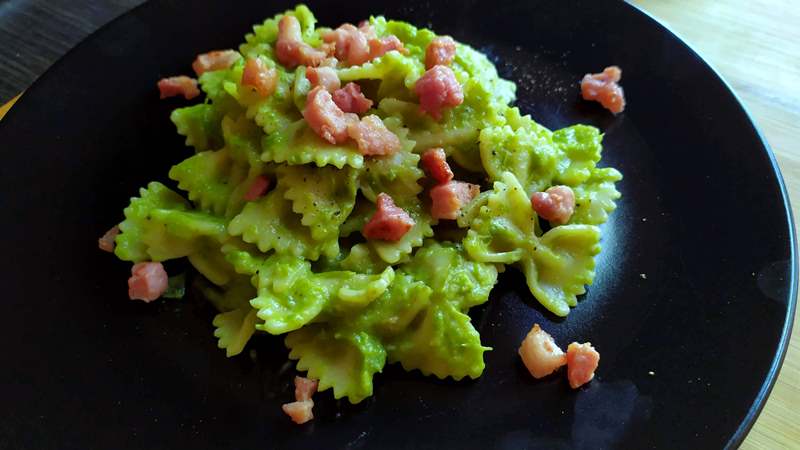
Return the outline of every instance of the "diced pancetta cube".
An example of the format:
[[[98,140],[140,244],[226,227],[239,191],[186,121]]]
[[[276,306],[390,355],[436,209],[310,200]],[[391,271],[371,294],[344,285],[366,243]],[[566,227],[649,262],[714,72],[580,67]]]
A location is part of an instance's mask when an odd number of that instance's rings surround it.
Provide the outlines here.
[[[168,276],[160,262],[141,262],[133,265],[131,272],[132,276],[128,279],[129,293],[130,300],[141,300],[148,302],[155,300],[161,296],[167,289],[168,285]]]
[[[267,97],[275,91],[278,79],[278,74],[276,69],[269,67],[259,58],[248,58],[245,64],[242,75],[241,84],[251,88],[262,97]]]
[[[327,56],[319,66],[323,66],[334,67],[338,64],[338,60],[335,56],[337,52],[335,50],[336,46],[334,42],[324,42],[320,45],[319,50],[325,53]]]
[[[339,60],[335,57],[331,56],[323,60],[318,67],[330,67],[335,69],[338,65]],[[331,49],[331,54],[335,53]],[[333,49],[333,45],[331,45],[330,48]],[[323,44],[323,48],[325,45],[327,44]]]
[[[321,86],[329,92],[334,93],[341,86],[339,78],[334,68],[325,66],[318,67],[306,67],[306,77],[313,86]],[[334,96],[334,102],[335,100],[335,94]]]
[[[618,84],[621,78],[621,69],[616,66],[605,67],[602,73],[594,74],[586,74],[581,82],[581,91],[583,99],[592,101],[598,101],[603,107],[616,114],[622,112],[625,107],[625,101],[623,89]]]
[[[437,65],[449,66],[454,59],[456,52],[456,43],[450,36],[441,36],[432,40],[426,49],[425,61],[426,69],[429,69]]]
[[[590,343],[579,344],[574,342],[568,346],[567,353],[567,373],[570,386],[575,389],[590,381],[594,378],[594,373],[599,364],[600,356]]]
[[[373,26],[370,24],[369,20],[363,20],[359,22],[358,29],[368,40],[376,38],[376,33]]]
[[[238,60],[241,56],[237,51],[229,49],[225,50],[218,50],[200,54],[196,58],[192,64],[192,68],[198,77],[204,73],[210,71],[214,71],[226,69]]]
[[[348,126],[354,123],[358,123],[358,116],[351,113],[345,113],[334,103],[330,93],[321,86],[317,86],[309,92],[303,114],[309,126],[321,137],[332,144],[342,143],[348,139]]]
[[[282,409],[291,419],[295,424],[303,424],[313,419],[314,418],[312,410],[314,403],[312,400],[306,400],[302,401],[299,401],[283,404]]]
[[[339,66],[339,60],[334,56],[330,56],[321,61],[319,67],[329,67],[334,69]],[[333,46],[330,47],[333,48]],[[333,51],[330,52],[333,53]]]
[[[182,76],[177,76],[164,78],[158,81],[157,85],[159,90],[161,99],[181,95],[188,100],[192,99],[200,95],[200,91],[198,88],[198,84],[196,79],[181,75]]]
[[[532,206],[537,215],[547,220],[553,224],[564,224],[568,222],[574,212],[575,204],[575,198],[574,193],[570,187],[562,185],[558,185],[550,188],[543,192],[537,192],[532,195],[531,200]]]
[[[300,401],[310,400],[312,396],[317,390],[318,384],[318,380],[314,380],[303,377],[295,376],[294,380],[295,390],[295,400]]]
[[[325,42],[330,44],[334,44],[335,55],[338,60],[344,62],[349,65],[358,65],[362,64],[370,59],[370,47],[368,41],[368,36],[365,32],[351,24],[346,23],[335,29],[324,33],[322,37]]]
[[[358,84],[351,82],[346,84],[343,88],[335,90],[332,95],[333,100],[342,111],[358,114],[363,114],[372,107],[373,103],[370,99],[366,98],[362,92]]]
[[[534,378],[542,378],[552,373],[561,367],[567,364],[567,356],[557,345],[551,335],[542,330],[538,324],[534,324],[519,348],[519,354],[526,367]]]
[[[364,155],[376,155],[380,156],[393,154],[400,149],[401,145],[399,138],[391,131],[387,129],[382,120],[376,114],[363,117],[359,122],[353,122],[348,126],[347,133],[358,145],[359,152]]]
[[[431,189],[429,194],[432,200],[431,213],[432,217],[436,219],[456,219],[461,208],[467,205],[480,192],[480,186],[460,181],[451,181],[446,183],[440,184]]]
[[[403,54],[408,54],[408,50],[404,46],[402,42],[395,35],[391,35],[379,39],[377,38],[373,38],[368,41],[370,49],[370,54],[369,59],[371,60],[382,56],[390,51],[396,50]]]
[[[414,90],[419,98],[421,110],[427,113],[436,120],[440,120],[443,109],[460,105],[463,101],[463,93],[461,85],[457,81],[453,72],[449,67],[441,65],[437,65],[427,71],[417,80]]]
[[[448,182],[452,180],[454,175],[449,165],[446,160],[446,154],[442,148],[431,148],[424,152],[421,158],[422,164],[426,172],[439,184]]]
[[[248,189],[248,191],[244,194],[243,199],[247,201],[252,201],[256,200],[260,198],[266,193],[268,189],[270,184],[270,180],[264,175],[259,175],[253,182]]]
[[[415,222],[406,211],[401,208],[396,206],[393,200],[388,194],[379,193],[376,200],[377,209],[363,229],[362,233],[366,239],[370,239],[390,241],[398,241],[414,226]]]
[[[283,411],[290,417],[292,421],[298,424],[303,424],[313,419],[313,410],[314,403],[311,396],[316,392],[318,385],[318,380],[314,380],[303,377],[295,376],[294,380],[295,388],[295,402],[293,402],[282,405]]]
[[[288,68],[293,68],[299,65],[303,65],[316,67],[322,63],[329,55],[324,51],[313,48],[302,40],[301,28],[298,20],[294,16],[286,15],[280,21],[278,26],[279,28],[278,37],[275,46],[275,53],[279,62]]]
[[[408,53],[403,44],[396,36],[392,35],[381,38],[377,38],[374,28],[366,21],[362,21],[357,28],[347,22],[336,29],[327,32],[322,36],[327,48],[333,47],[333,53],[339,60],[344,62],[348,65],[359,65],[381,56],[390,51],[397,50],[404,54]]]
[[[104,233],[102,237],[98,239],[98,247],[102,250],[108,252],[114,252],[115,248],[115,242],[116,236],[120,233],[120,229],[118,225],[116,225]]]

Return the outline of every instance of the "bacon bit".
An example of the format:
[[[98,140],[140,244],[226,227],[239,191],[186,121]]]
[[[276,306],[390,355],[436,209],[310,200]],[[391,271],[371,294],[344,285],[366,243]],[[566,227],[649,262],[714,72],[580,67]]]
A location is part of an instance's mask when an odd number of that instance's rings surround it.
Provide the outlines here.
[[[358,29],[368,40],[375,39],[376,37],[376,33],[373,26],[370,24],[369,20],[363,20],[359,22]]]
[[[270,185],[270,179],[263,175],[257,176],[248,189],[248,191],[244,194],[243,199],[246,201],[253,201],[258,199],[262,197],[267,191]]]
[[[229,49],[225,50],[218,50],[198,55],[192,64],[192,68],[198,77],[204,73],[210,71],[214,71],[226,69],[238,60],[241,56],[237,51]]]
[[[294,380],[295,388],[295,402],[287,403],[282,406],[283,411],[290,417],[292,421],[298,424],[306,423],[314,418],[312,408],[313,410],[314,403],[311,396],[316,392],[318,385],[318,380],[313,380],[303,377],[295,376]]]
[[[288,68],[293,68],[299,65],[313,66],[315,67],[321,64],[328,56],[324,51],[313,48],[302,40],[301,29],[299,21],[294,16],[286,15],[279,21],[279,31],[277,41],[275,45],[275,51],[277,59]]]
[[[113,253],[115,249],[115,241],[116,237],[120,232],[119,225],[115,225],[105,233],[102,237],[98,239],[98,247],[102,250],[111,253]]]
[[[128,279],[129,293],[130,300],[142,300],[146,302],[152,301],[160,297],[166,290],[168,286],[168,276],[160,262],[141,262],[133,265],[131,270],[132,276]]]
[[[321,137],[332,144],[338,144],[348,140],[348,126],[354,123],[358,123],[358,116],[351,113],[344,113],[333,101],[330,93],[321,86],[317,86],[309,92],[303,115],[310,127]]]
[[[456,43],[450,36],[441,36],[432,40],[426,49],[425,64],[427,70],[437,65],[449,66],[454,59],[456,51]]]
[[[335,62],[334,66],[339,63],[335,56],[336,52],[335,51],[335,43],[324,42],[320,45],[319,49],[327,55],[326,59],[319,65],[322,66],[331,66],[331,60]]]
[[[532,207],[539,216],[555,224],[564,224],[568,222],[574,212],[575,204],[575,198],[574,193],[570,187],[562,185],[558,185],[550,188],[543,192],[537,192],[532,195],[531,199]]]
[[[338,65],[338,59],[332,56],[331,56],[323,60],[319,67],[328,67],[333,68],[335,69]],[[334,46],[333,45],[323,44],[322,47],[325,48],[328,46],[330,47],[330,53],[333,54],[333,50]]]
[[[299,401],[283,404],[282,409],[291,419],[295,424],[303,424],[313,419],[314,418],[312,410],[314,404],[313,400],[307,400],[303,401]]]
[[[409,53],[400,40],[395,35],[391,35],[379,39],[375,38],[370,39],[369,42],[370,53],[369,58],[371,60],[382,56],[390,51],[396,50],[405,55]]]
[[[198,84],[196,79],[181,75],[173,77],[164,78],[158,81],[157,85],[160,93],[160,99],[181,95],[183,95],[186,100],[190,100],[200,95]]]
[[[421,159],[423,166],[428,174],[439,184],[448,182],[452,180],[454,175],[449,165],[446,160],[446,154],[442,148],[431,148],[424,152]]]
[[[367,21],[362,21],[358,27],[348,23],[343,24],[335,30],[327,31],[322,37],[327,48],[333,47],[334,53],[338,59],[349,65],[359,65],[381,56],[390,51],[397,50],[404,54],[408,54],[401,41],[394,35],[378,38],[372,25]]]
[[[405,210],[396,206],[393,200],[388,194],[379,193],[376,200],[377,208],[375,213],[364,227],[362,233],[366,239],[370,239],[390,241],[399,241],[416,223]]]
[[[337,73],[333,67],[322,66],[317,68],[311,67],[306,67],[306,77],[313,86],[322,86],[328,91],[333,93],[335,91],[340,88],[341,84]],[[335,94],[334,96],[334,102],[335,100]]]
[[[427,71],[416,83],[414,90],[419,97],[421,110],[427,113],[437,121],[441,119],[441,111],[445,108],[459,106],[463,101],[463,93],[461,85],[457,81],[453,72],[449,67],[441,65],[437,65]]]
[[[313,394],[317,391],[318,385],[318,380],[314,380],[303,377],[295,376],[294,380],[295,388],[295,399],[298,401],[303,401],[310,400]]]
[[[335,54],[339,61],[343,61],[350,65],[359,65],[367,62],[370,58],[370,47],[368,41],[368,34],[351,24],[345,23],[336,29],[324,33],[322,37],[325,43],[334,44]]]
[[[432,200],[431,213],[432,217],[436,219],[456,219],[461,208],[469,203],[480,191],[480,186],[460,181],[449,181],[449,182],[437,185],[428,192]]]
[[[534,324],[519,348],[518,352],[526,367],[534,378],[538,379],[546,376],[552,373],[561,367],[567,364],[567,357],[563,351],[557,345],[551,335],[541,329],[538,324]]]
[[[241,84],[252,88],[262,97],[268,97],[275,91],[278,79],[278,74],[276,69],[267,67],[261,59],[257,58],[248,58],[245,64],[241,80]]]
[[[360,86],[355,83],[351,82],[346,84],[343,88],[335,90],[333,93],[333,100],[342,111],[359,114],[363,114],[372,107],[373,103],[370,99],[366,98],[362,92]]]
[[[598,101],[605,108],[615,114],[623,111],[625,107],[625,102],[624,93],[622,87],[617,84],[621,78],[621,69],[616,66],[609,66],[604,69],[602,73],[594,74],[586,74],[581,82],[581,89],[583,100]]]
[[[359,151],[362,155],[391,155],[400,149],[401,145],[399,138],[392,132],[388,130],[381,119],[375,115],[370,115],[362,118],[360,122],[354,122],[349,125],[347,129],[348,135],[357,142]]]
[[[578,344],[576,341],[568,345],[567,354],[567,374],[569,383],[572,388],[576,389],[594,379],[594,373],[599,364],[600,356],[590,343]]]

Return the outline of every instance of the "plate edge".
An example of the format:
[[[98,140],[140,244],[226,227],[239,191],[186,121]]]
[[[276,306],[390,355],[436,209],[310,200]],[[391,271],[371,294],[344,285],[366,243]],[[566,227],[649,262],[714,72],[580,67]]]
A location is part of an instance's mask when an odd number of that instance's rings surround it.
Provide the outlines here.
[[[790,200],[783,175],[774,153],[768,141],[755,121],[751,112],[721,73],[710,63],[679,33],[644,9],[626,0],[623,2],[635,13],[640,14],[668,33],[672,34],[682,45],[711,71],[740,106],[755,133],[765,149],[771,165],[776,175],[787,219],[791,265],[790,282],[787,303],[787,314],[782,328],[781,335],[776,354],[768,371],[767,378],[761,386],[754,400],[737,429],[725,445],[726,449],[739,448],[752,428],[765,405],[776,382],[785,359],[791,337],[797,304],[798,286],[798,278],[797,241],[795,223]]]

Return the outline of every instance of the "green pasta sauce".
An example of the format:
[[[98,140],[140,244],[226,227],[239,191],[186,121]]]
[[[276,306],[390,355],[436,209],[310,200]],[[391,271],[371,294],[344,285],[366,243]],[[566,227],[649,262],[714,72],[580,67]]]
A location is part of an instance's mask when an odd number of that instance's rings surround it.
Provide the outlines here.
[[[305,43],[319,47],[322,33],[309,9],[302,5],[255,26],[239,49],[242,57],[227,69],[206,72],[198,79],[206,102],[174,110],[170,117],[195,153],[168,171],[183,195],[153,181],[130,201],[114,253],[123,261],[157,261],[185,257],[210,284],[206,297],[221,311],[213,320],[219,345],[230,357],[241,352],[255,331],[282,335],[298,370],[319,381],[319,389],[356,403],[373,394],[372,378],[387,362],[441,378],[479,377],[484,369],[483,353],[488,350],[467,314],[470,307],[486,302],[499,274],[507,264],[523,272],[532,295],[552,313],[565,317],[594,278],[595,256],[600,252],[600,225],[606,221],[620,195],[614,185],[622,176],[613,168],[599,168],[602,135],[594,128],[582,124],[551,132],[510,105],[515,99],[515,84],[501,78],[486,56],[466,45],[458,44],[451,68],[463,89],[464,103],[445,111],[439,122],[422,113],[413,87],[425,71],[425,49],[436,36],[432,31],[375,16],[369,20],[378,37],[396,35],[402,42],[408,54],[392,51],[361,65],[336,68],[341,82],[358,82],[374,102],[372,110],[401,141],[401,150],[390,156],[363,156],[353,141],[332,145],[315,134],[304,121],[301,112],[310,87],[303,67],[287,70],[275,57],[278,23],[284,14],[297,17]],[[488,180],[481,193],[462,209],[456,222],[461,231],[442,233],[432,217],[419,155],[430,147],[442,147],[458,173],[476,173],[475,179]],[[362,239],[360,232],[375,210],[376,195],[386,193],[415,220],[415,225],[397,242]],[[543,228],[531,205],[530,194],[557,184],[569,185],[576,195],[576,209],[568,224]],[[276,91],[267,97],[254,96],[241,82],[245,58],[259,58],[279,74]],[[256,201],[243,200],[248,188],[261,175],[271,179],[272,189]]]

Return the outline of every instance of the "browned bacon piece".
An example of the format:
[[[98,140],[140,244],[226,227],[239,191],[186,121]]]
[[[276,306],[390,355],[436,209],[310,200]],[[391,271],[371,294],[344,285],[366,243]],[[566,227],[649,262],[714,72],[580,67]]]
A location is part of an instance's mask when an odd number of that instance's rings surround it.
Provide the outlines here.
[[[455,58],[456,50],[456,45],[454,40],[448,36],[441,36],[432,40],[426,49],[425,61],[426,69],[429,69],[437,65],[449,66]]]
[[[446,154],[442,148],[432,148],[425,151],[420,159],[425,170],[437,183],[437,184],[446,183],[452,180],[454,175],[449,165],[446,160]]]
[[[364,113],[372,107],[373,103],[370,99],[366,98],[362,92],[358,84],[351,82],[346,84],[343,88],[335,90],[333,93],[333,100],[342,111],[359,114],[359,115]]]
[[[461,208],[468,204],[480,192],[480,186],[460,181],[449,181],[449,182],[438,185],[431,189],[429,194],[432,200],[431,213],[432,217],[436,219],[456,219]]]
[[[544,192],[537,192],[532,195],[531,200],[532,206],[537,215],[545,219],[554,224],[564,224],[568,222],[574,212],[575,204],[575,198],[574,193],[570,187],[562,185],[558,185],[549,188]]]
[[[348,125],[358,122],[358,116],[351,113],[344,113],[334,102],[329,92],[323,86],[317,86],[310,91],[307,97],[306,105],[303,111],[303,115],[310,127],[321,137],[332,144],[337,144],[345,142],[348,138]]]
[[[399,150],[401,145],[399,138],[392,132],[388,130],[381,119],[375,115],[364,116],[359,122],[354,122],[349,125],[347,132],[349,136],[357,142],[360,153],[366,156],[371,155],[383,156],[392,154]]]
[[[160,262],[141,262],[133,265],[131,270],[132,276],[128,279],[129,293],[130,300],[141,300],[148,302],[155,300],[161,296],[166,290],[168,286],[168,276]]]
[[[437,65],[426,71],[424,75],[416,82],[414,89],[419,98],[421,110],[427,113],[437,121],[441,118],[442,110],[446,108],[454,107],[460,105],[463,101],[463,93],[461,85],[457,81],[453,72],[449,67],[441,65]]]
[[[241,82],[242,86],[247,86],[253,89],[260,97],[268,97],[275,91],[278,79],[278,72],[273,68],[267,67],[261,59],[255,58],[249,58],[246,62],[243,70]]]
[[[303,65],[315,67],[320,65],[328,56],[325,51],[316,49],[305,43],[302,39],[300,23],[294,16],[286,15],[280,21],[278,25],[279,29],[277,41],[275,45],[275,51],[278,61],[288,68],[293,68],[299,65]]]
[[[574,342],[568,346],[567,355],[567,373],[570,386],[574,389],[576,389],[592,380],[595,372],[599,364],[600,356],[590,343],[585,343],[581,344]]]
[[[182,95],[185,99],[190,100],[200,95],[200,93],[196,79],[181,75],[182,76],[177,76],[164,78],[158,81],[157,85],[159,90],[161,99]]]
[[[581,91],[583,99],[592,101],[598,101],[603,107],[616,114],[622,112],[625,107],[625,101],[623,89],[618,84],[621,78],[621,69],[615,65],[604,68],[603,72],[595,74],[586,74],[581,82]]]
[[[401,208],[396,206],[393,200],[388,194],[379,193],[376,200],[377,209],[369,221],[364,227],[362,233],[367,239],[371,239],[391,241],[398,241],[414,226],[415,222],[406,211]]]

